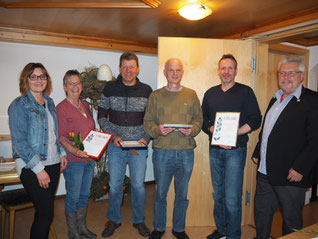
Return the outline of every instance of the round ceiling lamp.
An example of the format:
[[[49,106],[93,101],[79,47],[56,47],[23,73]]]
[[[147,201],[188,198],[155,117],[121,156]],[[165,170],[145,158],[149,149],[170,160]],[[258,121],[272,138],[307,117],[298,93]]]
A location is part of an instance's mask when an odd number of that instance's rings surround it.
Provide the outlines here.
[[[212,10],[207,6],[203,4],[188,4],[190,5],[186,5],[177,11],[183,17],[189,20],[193,20],[193,21],[202,19],[208,16],[212,13]]]

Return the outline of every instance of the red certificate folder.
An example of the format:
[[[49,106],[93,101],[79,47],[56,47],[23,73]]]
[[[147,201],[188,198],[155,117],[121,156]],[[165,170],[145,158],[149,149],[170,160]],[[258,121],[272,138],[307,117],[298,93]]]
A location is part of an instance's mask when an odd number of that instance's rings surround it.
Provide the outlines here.
[[[95,130],[91,130],[84,139],[83,141],[84,147],[84,151],[87,152],[88,156],[91,158],[95,159],[99,159],[101,155],[110,141],[113,135],[111,134]]]

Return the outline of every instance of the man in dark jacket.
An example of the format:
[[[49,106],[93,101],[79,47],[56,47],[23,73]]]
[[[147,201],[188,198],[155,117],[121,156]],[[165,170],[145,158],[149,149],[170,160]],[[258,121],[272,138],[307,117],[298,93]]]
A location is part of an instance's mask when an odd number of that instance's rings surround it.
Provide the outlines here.
[[[293,232],[293,229],[302,229],[302,210],[304,206],[306,187],[310,187],[310,175],[318,155],[318,93],[301,86],[305,76],[305,66],[303,60],[298,57],[286,57],[279,65],[278,77],[280,89],[273,97],[270,102],[265,116],[262,130],[259,135],[259,141],[253,154],[253,161],[258,164],[257,184],[255,198],[255,218],[257,233],[257,239],[269,239],[272,221],[274,213],[279,203],[283,213],[283,235]]]
[[[249,133],[259,128],[261,124],[261,113],[253,90],[248,86],[234,81],[238,71],[236,59],[230,54],[226,54],[221,57],[218,64],[218,74],[222,84],[210,88],[204,95],[202,106],[203,118],[203,123],[202,130],[209,136],[210,146],[209,152],[210,158],[210,165],[213,190],[214,208],[213,214],[217,229],[206,237],[208,239],[239,239],[241,236],[241,218],[242,206],[241,208],[242,196],[243,177],[246,158],[248,135]],[[215,119],[217,112],[240,112],[239,125],[236,140],[236,146],[232,147],[227,145],[211,145],[213,131],[216,124]]]
[[[133,226],[137,229],[141,235],[145,237],[149,236],[150,231],[144,223],[145,219],[144,213],[145,193],[144,183],[146,167],[147,150],[136,150],[138,154],[134,154],[127,150],[124,150],[120,147],[123,141],[137,141],[143,145],[147,145],[150,139],[149,135],[144,132],[143,119],[149,96],[152,91],[151,87],[145,84],[141,83],[137,77],[139,70],[138,57],[132,53],[123,53],[120,58],[120,63],[119,68],[120,74],[115,82],[111,82],[104,88],[98,110],[98,121],[103,131],[113,134],[113,140],[109,143],[107,151],[108,153],[108,169],[110,176],[110,193],[109,206],[107,215],[108,221],[102,234],[103,237],[110,237],[121,224],[121,203],[123,195],[123,184],[127,163],[129,167],[132,190]]]

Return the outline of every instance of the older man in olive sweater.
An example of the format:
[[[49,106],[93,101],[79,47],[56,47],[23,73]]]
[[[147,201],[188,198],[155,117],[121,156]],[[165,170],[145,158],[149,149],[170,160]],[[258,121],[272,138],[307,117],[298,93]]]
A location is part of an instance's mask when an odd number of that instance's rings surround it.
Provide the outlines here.
[[[166,201],[167,193],[173,176],[174,177],[175,191],[175,199],[173,217],[173,228],[172,233],[178,239],[187,239],[189,238],[185,232],[185,223],[186,213],[189,202],[187,198],[188,184],[193,168],[195,142],[194,138],[200,131],[203,122],[202,113],[199,100],[195,92],[188,88],[181,86],[181,81],[183,74],[183,68],[182,63],[179,59],[173,58],[167,61],[165,65],[164,74],[167,79],[167,86],[153,92],[150,96],[144,119],[144,124],[145,130],[153,139],[153,153],[154,175],[157,186],[155,198],[154,215],[154,231],[150,234],[150,239],[160,239],[165,232],[166,222]],[[188,128],[172,127],[174,124],[192,125]],[[165,124],[173,124],[166,128]]]

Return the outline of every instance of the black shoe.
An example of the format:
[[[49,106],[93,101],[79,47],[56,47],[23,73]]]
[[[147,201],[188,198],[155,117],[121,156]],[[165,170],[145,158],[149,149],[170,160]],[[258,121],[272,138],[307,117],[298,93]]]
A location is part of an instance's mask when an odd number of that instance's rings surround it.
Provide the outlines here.
[[[181,232],[177,232],[173,230],[172,231],[173,235],[178,239],[189,239],[188,235],[184,232],[186,231]]]
[[[165,231],[161,232],[162,231],[153,230],[155,231],[152,231],[149,237],[149,239],[162,239],[160,238],[164,235]]]
[[[150,235],[150,231],[148,227],[146,226],[144,222],[140,222],[142,223],[133,224],[133,228],[134,226],[137,230],[138,229],[139,234],[144,237],[148,237]]]
[[[226,238],[225,235],[222,234],[216,230],[214,232],[206,237],[208,238],[206,239],[225,239]]]
[[[121,223],[117,224],[112,221],[108,221],[105,225],[105,227],[102,233],[102,237],[111,237],[109,236],[113,235],[114,231],[119,227],[121,226]]]

